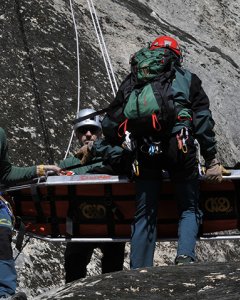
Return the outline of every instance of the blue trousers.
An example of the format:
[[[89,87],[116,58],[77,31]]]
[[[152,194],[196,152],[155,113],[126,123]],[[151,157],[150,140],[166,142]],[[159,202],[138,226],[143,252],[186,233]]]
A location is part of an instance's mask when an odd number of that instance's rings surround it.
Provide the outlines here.
[[[2,202],[0,200],[0,297],[4,296],[13,295],[16,290],[16,283],[17,277],[15,268],[15,264],[13,259],[11,243],[12,241],[12,222],[11,218]]]
[[[160,188],[161,170],[163,169],[168,171],[174,184],[175,197],[177,201],[179,215],[178,234],[178,242],[177,255],[188,255],[195,261],[195,248],[199,226],[201,222],[202,213],[199,207],[199,188],[198,171],[196,157],[196,149],[192,135],[187,141],[188,152],[184,153],[178,149],[178,146],[175,135],[168,140],[163,143],[162,148],[163,152],[161,155],[151,156],[139,151],[138,156],[140,171],[140,177],[136,177],[136,211],[132,228],[130,263],[132,269],[143,267],[149,267],[153,266],[153,259],[157,234],[157,215],[158,205],[158,200],[160,196]]]
[[[158,202],[160,190],[159,180],[146,180],[136,179],[136,198],[137,208],[132,229],[130,263],[131,269],[153,266],[153,261],[155,246],[157,235],[157,210],[162,208],[158,206]],[[198,179],[195,179],[175,184],[175,193],[178,205],[179,214],[178,237],[178,242],[177,255],[186,255],[191,256],[195,261],[195,248],[199,226],[201,221],[202,214],[198,206],[199,192],[199,184]]]

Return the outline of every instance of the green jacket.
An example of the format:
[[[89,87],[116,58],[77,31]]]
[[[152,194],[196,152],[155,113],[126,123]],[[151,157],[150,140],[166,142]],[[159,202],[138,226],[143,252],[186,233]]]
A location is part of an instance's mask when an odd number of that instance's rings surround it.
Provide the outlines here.
[[[73,156],[69,156],[71,157],[68,157],[64,160],[60,161],[59,166],[59,167],[63,169],[69,167],[77,165],[76,166],[78,167],[74,168],[71,168],[71,172],[72,171],[77,175],[85,174],[87,173],[91,173],[98,167],[103,167],[103,163],[101,158],[94,157],[87,165],[78,166],[81,164],[80,159],[77,158]]]
[[[209,106],[210,106],[209,99],[202,87],[201,81],[196,75],[185,69],[177,67],[174,79],[172,85],[172,89],[176,106],[178,111],[179,111],[178,115],[189,116],[192,118],[192,121],[177,121],[173,129],[173,133],[178,132],[181,128],[186,127],[191,128],[194,136],[198,141],[200,145],[201,153],[205,160],[210,160],[214,158],[217,151],[216,146],[215,134],[213,130],[215,123],[212,116]]]
[[[73,156],[68,157],[64,160],[60,161],[59,166],[61,169],[76,165],[76,168],[71,168],[71,172],[72,171],[77,175],[89,173],[100,174],[109,174],[113,175],[120,174],[126,174],[127,170],[126,170],[125,166],[128,166],[128,161],[127,163],[126,155],[122,155],[124,151],[122,147],[110,145],[105,139],[99,139],[94,142],[92,151],[91,151],[93,158],[88,164],[80,166],[81,164],[81,160]]]
[[[174,135],[184,127],[189,127],[192,131],[193,135],[198,141],[200,145],[201,153],[205,160],[209,160],[214,159],[217,151],[216,146],[215,134],[213,130],[215,124],[209,107],[209,100],[202,87],[201,81],[198,76],[185,69],[176,66],[175,71],[175,77],[172,83],[172,91],[174,98],[174,102],[178,112],[178,116],[181,117],[181,120],[177,119],[174,127],[172,131]],[[123,108],[136,84],[136,80],[133,73],[130,73],[126,78],[121,85],[113,102],[111,103],[107,114],[104,118],[102,123],[103,133],[106,138],[114,144],[121,142],[118,136],[118,127],[120,123],[124,121],[125,118],[122,113],[123,112]]]
[[[26,167],[20,167],[12,166],[12,165],[9,160],[8,153],[8,147],[6,135],[4,130],[0,126],[0,182],[9,185],[14,184],[21,181],[27,181],[37,176],[36,171],[36,166]]]

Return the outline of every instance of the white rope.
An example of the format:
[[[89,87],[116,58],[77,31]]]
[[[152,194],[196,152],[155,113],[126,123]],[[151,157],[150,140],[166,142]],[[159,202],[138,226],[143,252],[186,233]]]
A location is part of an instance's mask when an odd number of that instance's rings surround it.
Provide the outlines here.
[[[118,87],[113,69],[109,55],[107,49],[102,32],[101,27],[99,23],[96,11],[92,0],[87,0],[90,12],[92,18],[93,24],[98,41],[102,54],[104,62],[112,90],[114,97],[116,96],[116,93],[118,89]],[[111,77],[112,75],[112,79]],[[113,82],[112,80],[113,78]],[[114,85],[113,83],[114,81]],[[115,88],[114,86],[115,84]]]
[[[87,0],[93,24],[98,41],[101,51],[108,76],[114,97],[116,96],[116,93],[118,89],[118,85],[115,76],[111,62],[104,39],[102,32],[101,27],[99,23],[96,11],[92,0]],[[78,80],[77,82],[78,86],[77,105],[77,109],[76,116],[80,109],[80,62],[78,34],[75,18],[72,0],[69,0],[70,4],[71,11],[75,32],[76,39],[77,57],[77,68]],[[74,134],[74,130],[73,129],[71,136],[67,149],[65,153],[64,159],[66,159],[70,150]]]
[[[77,114],[80,109],[80,68],[79,51],[79,47],[78,32],[76,23],[74,13],[73,7],[72,0],[69,0],[70,4],[71,11],[72,17],[73,22],[74,26],[76,41],[77,60],[77,92],[78,90],[77,97],[77,107],[76,116],[77,118]],[[68,155],[72,142],[74,134],[74,130],[72,130],[71,136],[67,149],[65,153],[64,160]]]
[[[70,0],[70,4],[72,17],[74,26],[76,41],[77,60],[77,78],[78,76],[77,83],[78,87],[77,104],[77,114],[80,109],[80,68],[79,49],[79,45],[78,32],[76,23],[74,13],[72,2],[72,0]]]

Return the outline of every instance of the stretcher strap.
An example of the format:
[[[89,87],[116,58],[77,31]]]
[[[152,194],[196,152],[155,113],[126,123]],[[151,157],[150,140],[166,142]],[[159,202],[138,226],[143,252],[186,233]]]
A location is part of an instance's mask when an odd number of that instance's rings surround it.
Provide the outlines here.
[[[57,216],[56,203],[55,191],[55,187],[51,186],[49,186],[47,190],[47,200],[49,201],[50,205],[51,219],[52,237],[56,237],[60,235],[59,224],[59,220]]]

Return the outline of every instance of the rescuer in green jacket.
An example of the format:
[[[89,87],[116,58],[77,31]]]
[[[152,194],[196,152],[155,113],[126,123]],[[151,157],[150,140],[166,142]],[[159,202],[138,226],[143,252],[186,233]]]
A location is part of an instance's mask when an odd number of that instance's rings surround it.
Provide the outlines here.
[[[123,270],[124,257],[125,243],[118,242],[108,243],[101,242],[95,243],[85,243],[69,242],[66,247],[65,258],[66,283],[85,277],[87,273],[87,266],[90,261],[94,248],[100,248],[102,252],[103,256],[101,260],[102,262],[102,273],[106,273]],[[94,141],[100,138],[102,134],[101,125],[98,115],[96,117],[79,122],[74,126],[74,130],[81,147],[74,156],[69,157],[58,164],[62,169],[76,165],[76,168],[71,168],[75,175],[90,173],[112,174],[113,172],[112,168],[107,164],[103,163],[103,158],[97,157],[92,157],[86,161],[84,153],[90,148]],[[78,118],[83,117],[95,112],[93,109],[83,109],[78,113]],[[120,148],[117,145],[116,148]]]
[[[11,299],[19,300],[23,300],[27,299],[25,293],[21,292],[16,293],[17,274],[16,273],[11,244],[12,239],[13,221],[13,217],[12,212],[4,198],[1,195],[0,200],[0,298],[7,298],[11,296]],[[9,159],[8,154],[8,147],[6,135],[4,130],[0,127],[0,184],[11,185],[20,182],[27,181],[33,178],[40,176],[44,176],[47,171],[53,171],[59,175],[60,168],[54,165],[42,165],[26,167],[17,167],[12,165]]]

